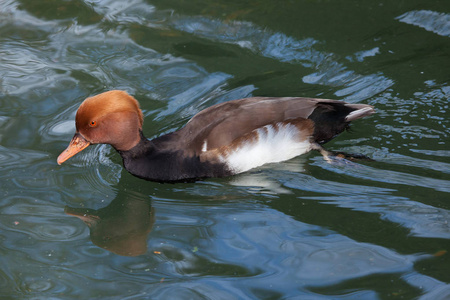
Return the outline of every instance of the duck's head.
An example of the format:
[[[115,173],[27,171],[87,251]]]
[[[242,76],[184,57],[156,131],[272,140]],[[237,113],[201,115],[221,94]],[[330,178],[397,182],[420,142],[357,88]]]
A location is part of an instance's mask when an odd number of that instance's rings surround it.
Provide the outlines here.
[[[129,150],[139,142],[143,123],[143,115],[141,111],[137,100],[124,91],[113,90],[86,99],[80,106],[76,115],[76,132],[67,149],[60,154],[57,160],[57,164],[61,164],[68,159],[92,144],[111,144],[116,150],[123,151]]]

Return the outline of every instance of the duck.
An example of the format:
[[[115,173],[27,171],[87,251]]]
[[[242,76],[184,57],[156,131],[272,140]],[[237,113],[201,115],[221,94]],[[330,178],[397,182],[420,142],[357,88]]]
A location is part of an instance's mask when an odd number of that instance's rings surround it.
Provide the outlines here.
[[[214,177],[226,177],[248,171],[266,164],[285,161],[314,150],[319,151],[326,160],[330,161],[331,157],[341,154],[326,150],[321,146],[349,128],[350,122],[373,114],[375,110],[372,105],[349,103],[338,100],[298,97],[250,97],[216,104],[201,111],[195,115],[180,129],[149,140],[143,134],[144,116],[136,99],[125,91],[111,90],[85,99],[78,108],[75,118],[76,131],[67,148],[56,158],[59,165],[91,145],[98,144],[109,144],[120,154],[125,169],[138,178],[158,182],[187,182]]]

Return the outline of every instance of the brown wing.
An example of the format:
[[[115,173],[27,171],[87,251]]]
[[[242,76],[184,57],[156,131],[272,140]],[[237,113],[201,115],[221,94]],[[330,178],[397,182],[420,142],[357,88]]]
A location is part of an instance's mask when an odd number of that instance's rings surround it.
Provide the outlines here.
[[[255,97],[250,98],[235,100],[215,105],[204,110],[197,114],[187,123],[185,127],[176,132],[179,139],[184,140],[183,145],[189,145],[189,152],[193,151],[196,155],[200,154],[206,141],[207,151],[231,144],[234,140],[251,132],[256,129],[266,125],[285,121],[290,119],[307,118],[313,111],[319,101],[318,99],[292,97],[280,98],[275,98]]]
[[[316,128],[314,134],[321,140],[329,140],[345,128],[346,117],[350,112],[371,106],[364,104],[352,104],[336,100],[310,98],[294,97],[271,98],[267,97],[253,97],[226,102],[212,106],[198,113],[180,130],[154,140],[160,148],[169,150],[178,149],[185,151],[190,155],[200,155],[203,150],[212,150],[229,145],[235,140],[265,125],[297,119],[310,119],[314,122],[320,122],[320,127]],[[374,112],[370,111],[360,116],[354,115],[356,119]],[[326,114],[330,112],[337,111],[339,116]],[[336,128],[336,122],[341,128]],[[184,149],[179,149],[181,144]]]

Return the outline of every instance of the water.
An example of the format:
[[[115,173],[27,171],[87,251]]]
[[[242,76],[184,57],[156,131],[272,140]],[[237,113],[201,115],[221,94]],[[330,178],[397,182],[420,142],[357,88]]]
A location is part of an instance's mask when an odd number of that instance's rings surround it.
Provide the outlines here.
[[[446,1],[239,1],[61,1],[1,0],[0,7],[0,295],[2,299],[247,299],[450,299],[450,202],[449,100],[450,96],[450,4]],[[149,138],[181,128],[194,114],[211,105],[248,96],[306,96],[338,99],[375,105],[378,114],[354,123],[352,129],[326,145],[329,149],[360,153],[373,157],[375,162],[325,162],[318,153],[311,153],[283,163],[270,165],[233,177],[186,184],[161,184],[143,181],[129,175],[121,165],[120,157],[107,145],[92,146],[60,167],[55,161],[74,133],[74,116],[79,103],[87,97],[111,89],[124,89],[139,99],[145,115],[144,131]]]

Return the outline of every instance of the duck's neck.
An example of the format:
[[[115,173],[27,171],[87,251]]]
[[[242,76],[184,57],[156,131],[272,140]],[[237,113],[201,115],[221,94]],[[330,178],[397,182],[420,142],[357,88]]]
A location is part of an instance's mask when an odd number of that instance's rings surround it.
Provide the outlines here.
[[[155,165],[154,153],[158,150],[154,143],[146,138],[141,130],[139,131],[140,137],[139,142],[132,148],[126,151],[116,150],[121,155],[125,169],[133,175],[141,178],[149,180],[153,180],[158,177],[159,173]]]
[[[164,141],[169,135],[164,136],[153,140],[148,140],[140,130],[140,139],[137,145],[126,151],[118,151],[122,158],[125,169],[134,176],[147,180],[161,182],[168,182],[185,181],[187,176],[182,170],[182,164],[183,166],[181,152],[177,149],[167,149]]]

